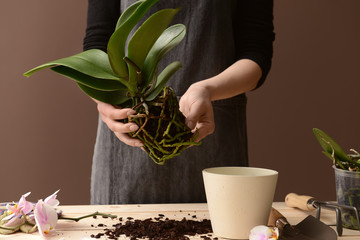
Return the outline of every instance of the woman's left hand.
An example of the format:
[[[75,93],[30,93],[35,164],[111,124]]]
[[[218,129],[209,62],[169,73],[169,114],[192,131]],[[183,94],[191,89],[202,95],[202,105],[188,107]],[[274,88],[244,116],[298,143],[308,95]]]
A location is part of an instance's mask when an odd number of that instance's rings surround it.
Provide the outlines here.
[[[196,84],[192,84],[181,98],[179,104],[180,110],[186,118],[186,123],[189,128],[194,131],[197,130],[199,134],[196,140],[197,142],[214,132],[215,128],[214,116],[213,111],[210,94],[208,90],[199,83],[194,83]]]

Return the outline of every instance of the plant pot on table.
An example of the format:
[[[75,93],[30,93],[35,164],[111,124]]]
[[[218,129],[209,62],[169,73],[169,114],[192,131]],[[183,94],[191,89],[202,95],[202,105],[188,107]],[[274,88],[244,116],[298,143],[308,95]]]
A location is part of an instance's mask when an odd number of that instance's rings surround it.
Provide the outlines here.
[[[335,172],[336,194],[338,204],[355,207],[359,214],[360,206],[360,172],[345,170],[333,166]],[[358,223],[354,212],[346,209],[342,209],[342,219],[343,227],[353,229],[359,230]]]

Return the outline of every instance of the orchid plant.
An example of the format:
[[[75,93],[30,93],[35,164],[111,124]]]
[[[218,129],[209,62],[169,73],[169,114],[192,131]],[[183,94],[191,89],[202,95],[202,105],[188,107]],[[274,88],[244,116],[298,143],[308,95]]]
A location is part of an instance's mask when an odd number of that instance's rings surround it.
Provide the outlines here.
[[[323,131],[317,128],[313,128],[313,131],[316,138],[320,144],[323,149],[323,154],[332,160],[335,167],[345,170],[352,171],[360,172],[360,153],[353,149],[349,150],[353,153],[349,154],[346,154],[345,152],[340,146],[337,142]]]
[[[57,210],[56,208],[60,203],[57,197],[58,190],[43,200],[41,199],[35,204],[26,200],[26,198],[31,194],[29,192],[21,196],[20,200],[16,204],[16,202],[6,204],[6,206],[0,208],[0,234],[11,234],[19,231],[27,233],[32,233],[39,230],[40,234],[45,237],[54,231],[58,220],[69,220],[78,221],[84,218],[100,215],[115,218],[118,216],[96,212],[95,213],[75,218],[66,217],[62,215],[62,212]]]
[[[44,63],[23,74],[28,77],[38,71],[49,68],[57,73],[75,81],[83,92],[94,99],[123,108],[133,108],[137,113],[129,116],[123,122],[131,122],[138,125],[138,130],[128,134],[133,138],[137,138],[143,142],[143,149],[156,164],[163,165],[166,160],[173,158],[192,145],[197,145],[201,144],[196,140],[199,132],[191,130],[185,123],[185,117],[179,109],[178,99],[173,89],[166,85],[168,81],[182,65],[178,60],[168,64],[165,68],[161,69],[159,64],[165,55],[176,47],[184,39],[186,32],[186,27],[182,24],[170,25],[173,19],[180,9],[161,9],[151,15],[141,24],[140,23],[146,14],[159,0],[140,0],[135,2],[123,11],[107,44],[107,52],[97,49],[91,49],[74,55]]]

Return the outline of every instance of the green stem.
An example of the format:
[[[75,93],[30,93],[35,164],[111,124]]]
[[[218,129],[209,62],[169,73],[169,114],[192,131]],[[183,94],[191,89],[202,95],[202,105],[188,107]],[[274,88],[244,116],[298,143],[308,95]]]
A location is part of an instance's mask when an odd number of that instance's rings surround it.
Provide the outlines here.
[[[117,218],[117,216],[116,215],[108,214],[97,212],[90,214],[79,217],[74,218],[70,217],[66,217],[62,216],[59,217],[59,220],[71,220],[77,222],[82,219],[86,218],[101,215],[99,216],[104,216],[109,217],[113,219],[113,218]]]

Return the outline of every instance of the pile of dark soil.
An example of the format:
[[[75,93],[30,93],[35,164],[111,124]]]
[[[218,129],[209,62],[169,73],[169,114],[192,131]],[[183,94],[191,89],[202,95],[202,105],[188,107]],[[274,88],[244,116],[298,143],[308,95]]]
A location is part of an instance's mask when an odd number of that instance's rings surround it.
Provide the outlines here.
[[[106,236],[107,239],[118,239],[120,235],[124,235],[132,240],[138,239],[163,240],[186,240],[190,238],[187,236],[194,236],[197,234],[201,235],[201,239],[208,240],[212,239],[216,240],[218,238],[211,238],[212,229],[210,220],[206,219],[199,221],[193,220],[189,220],[184,218],[180,221],[177,220],[163,219],[163,215],[159,214],[160,218],[150,218],[143,220],[139,220],[128,218],[126,222],[123,223],[121,217],[119,223],[113,225],[114,229],[104,229],[104,233],[100,233],[96,235],[90,235],[94,238],[99,238],[102,236]]]

